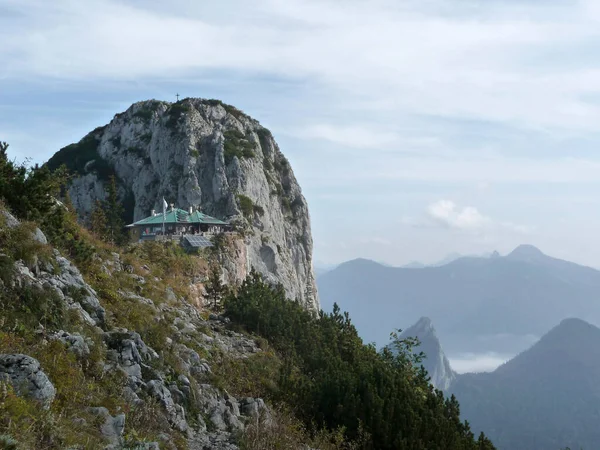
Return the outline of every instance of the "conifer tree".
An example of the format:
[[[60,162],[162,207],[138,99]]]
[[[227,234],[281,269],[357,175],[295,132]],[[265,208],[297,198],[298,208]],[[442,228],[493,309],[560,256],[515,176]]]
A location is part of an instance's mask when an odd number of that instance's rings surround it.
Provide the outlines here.
[[[221,281],[221,276],[219,268],[217,264],[212,264],[210,269],[208,281],[205,287],[209,304],[215,309],[217,309],[221,306],[221,302],[226,292],[226,288]]]
[[[104,203],[104,205],[107,227],[106,239],[110,242],[119,245],[125,243],[126,237],[124,230],[125,225],[122,218],[124,210],[122,205],[119,200],[116,179],[113,174],[110,178],[107,188],[107,197]]]
[[[94,208],[90,217],[90,224],[89,222],[90,229],[96,236],[102,239],[106,239],[108,235],[108,227],[107,218],[105,213],[104,208],[101,202],[97,200],[95,204]]]

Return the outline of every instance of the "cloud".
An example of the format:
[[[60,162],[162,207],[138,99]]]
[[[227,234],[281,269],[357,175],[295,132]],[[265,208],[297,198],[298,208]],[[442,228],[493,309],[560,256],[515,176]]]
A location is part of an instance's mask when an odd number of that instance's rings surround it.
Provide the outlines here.
[[[364,148],[377,148],[383,146],[387,146],[399,140],[399,135],[379,130],[368,129],[362,126],[334,126],[327,124],[320,125],[313,125],[301,130],[297,134],[298,137],[306,139],[319,139],[342,145],[345,147]]]
[[[455,228],[461,230],[478,230],[490,225],[491,219],[482,215],[475,207],[468,206],[460,208],[453,202],[449,200],[440,200],[429,205],[427,212],[428,217],[440,224],[449,228]]]
[[[191,80],[212,69],[296,79],[337,92],[337,100],[350,110],[375,111],[396,122],[405,114],[462,117],[521,124],[539,129],[550,126],[580,130],[595,130],[600,119],[600,107],[585,101],[585,96],[600,91],[600,69],[585,52],[576,52],[598,39],[598,9],[589,1],[561,6],[530,3],[518,6],[510,2],[493,2],[474,9],[454,2],[451,10],[445,1],[405,2],[400,6],[385,0],[369,2],[349,1],[340,9],[337,2],[324,0],[264,0],[251,3],[229,0],[213,6],[184,1],[169,2],[169,9],[155,1],[122,3],[112,0],[74,1],[2,0],[0,6],[11,13],[0,19],[0,56],[4,62],[3,77],[17,80],[27,76],[77,80],[187,77]],[[564,66],[553,57],[558,45],[574,63]]]
[[[432,203],[426,209],[425,221],[417,221],[413,218],[407,217],[402,218],[400,222],[407,225],[417,226],[417,227],[433,223],[447,228],[466,232],[481,233],[490,232],[507,231],[519,234],[528,234],[534,231],[534,227],[503,221],[495,221],[483,214],[475,206],[460,206],[450,200],[443,199]]]
[[[405,153],[414,153],[421,152],[424,148],[431,149],[438,148],[442,145],[437,137],[422,137],[406,135],[399,132],[390,132],[384,128],[357,123],[348,125],[336,125],[323,123],[310,125],[293,130],[290,134],[300,139],[313,139],[325,141],[343,146],[345,151],[349,148],[381,150],[380,152],[385,153],[395,150]]]
[[[467,353],[458,355],[455,357],[449,357],[450,364],[453,370],[460,374],[465,373],[491,372],[510,359],[515,355],[504,355],[493,352],[481,353],[483,354]]]

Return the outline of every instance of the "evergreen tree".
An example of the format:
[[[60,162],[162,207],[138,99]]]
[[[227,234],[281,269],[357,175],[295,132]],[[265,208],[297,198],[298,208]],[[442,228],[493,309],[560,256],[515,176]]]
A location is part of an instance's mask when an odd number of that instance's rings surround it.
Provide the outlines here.
[[[393,344],[397,349],[397,354],[386,349],[379,353],[374,346],[363,344],[348,314],[335,305],[332,315],[322,312],[316,317],[296,302],[287,301],[282,287],[273,288],[264,283],[261,276],[253,270],[236,293],[230,292],[225,298],[226,314],[237,324],[265,338],[282,355],[283,363],[280,370],[277,394],[271,400],[284,401],[291,405],[309,429],[315,431],[319,429],[342,430],[350,444],[358,444],[365,449],[423,449],[494,450],[493,445],[483,435],[477,442],[467,422],[461,422],[459,405],[456,398],[445,398],[443,393],[429,385],[427,373],[420,365],[421,354],[415,355],[411,348],[415,345],[414,339],[400,340],[396,335]]]
[[[206,291],[208,300],[210,305],[215,309],[219,309],[221,305],[221,302],[226,292],[226,287],[222,284],[221,279],[221,275],[218,264],[211,264],[208,281],[205,286]]]
[[[107,218],[105,213],[104,208],[101,202],[97,200],[95,204],[94,208],[91,214],[89,223],[90,229],[96,236],[102,239],[107,239],[109,232]]]
[[[118,190],[115,176],[113,174],[110,178],[107,188],[107,197],[104,203],[104,207],[107,227],[106,240],[111,243],[121,245],[125,243],[127,238],[124,229],[125,224],[123,220],[124,209],[118,197]]]
[[[63,168],[51,173],[47,167],[35,165],[29,169],[24,162],[20,164],[9,160],[7,152],[9,145],[4,142],[0,142],[0,197],[13,214],[24,220],[41,221],[54,207],[61,188],[66,182],[66,172]]]

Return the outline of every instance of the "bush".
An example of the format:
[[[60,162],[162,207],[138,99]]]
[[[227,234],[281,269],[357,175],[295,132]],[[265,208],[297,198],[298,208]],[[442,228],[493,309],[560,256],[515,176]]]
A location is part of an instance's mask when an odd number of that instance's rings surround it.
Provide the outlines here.
[[[114,174],[114,170],[110,164],[99,155],[98,148],[100,144],[100,137],[92,132],[75,144],[71,144],[63,148],[50,158],[46,165],[52,172],[64,165],[71,174],[84,174],[86,164],[93,160],[94,162],[90,169],[97,174],[100,179],[107,180],[110,176]]]
[[[233,128],[224,132],[223,135],[225,139],[224,148],[224,153],[225,161],[228,165],[232,161],[234,157],[243,158],[251,158],[255,156],[254,150],[255,144],[247,140],[244,134],[237,129]]]
[[[248,197],[244,195],[241,194],[237,196],[238,198],[239,205],[243,215],[247,218],[251,218],[254,212],[254,204],[252,200]]]
[[[142,108],[133,114],[133,118],[138,118],[146,122],[150,121],[153,117],[155,112],[151,109],[147,108]]]
[[[172,130],[176,130],[180,118],[187,113],[191,111],[191,106],[187,103],[183,103],[184,99],[182,101],[175,103],[167,110],[168,118],[165,124],[166,127]]]

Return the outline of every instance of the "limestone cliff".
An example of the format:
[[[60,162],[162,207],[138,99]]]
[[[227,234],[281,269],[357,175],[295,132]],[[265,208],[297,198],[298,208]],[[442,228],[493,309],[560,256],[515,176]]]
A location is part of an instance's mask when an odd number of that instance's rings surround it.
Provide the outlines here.
[[[185,99],[175,103],[148,101],[136,103],[124,112],[116,115],[110,123],[91,132],[78,143],[63,148],[47,162],[51,169],[65,163],[75,176],[69,190],[71,199],[81,218],[85,220],[89,215],[96,200],[103,200],[106,194],[106,185],[111,174],[116,176],[120,195],[130,219],[138,220],[149,215],[152,209],[159,210],[163,198],[181,208],[196,206],[209,215],[229,220],[243,231],[247,250],[248,268],[253,267],[264,275],[269,281],[282,284],[290,298],[296,299],[310,309],[319,309],[319,302],[312,266],[312,241],[308,208],[289,163],[280,150],[271,133],[256,121],[235,108],[215,100]]]

